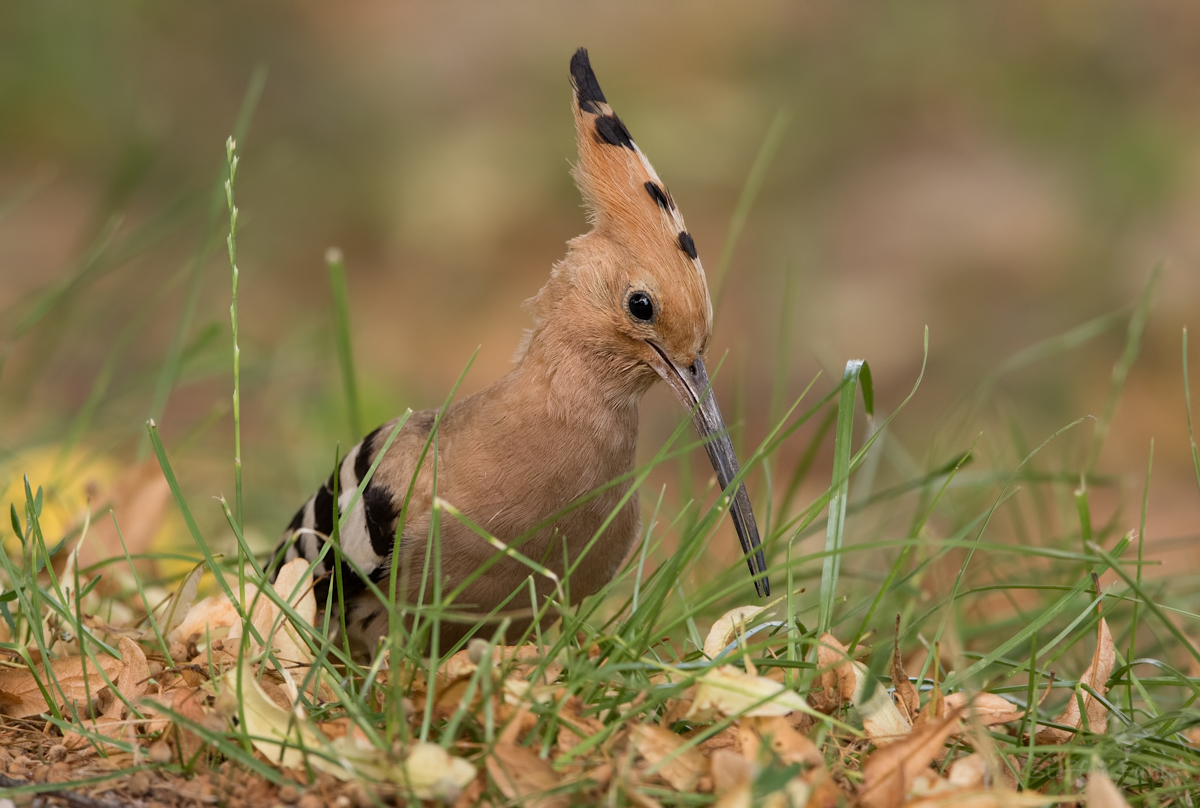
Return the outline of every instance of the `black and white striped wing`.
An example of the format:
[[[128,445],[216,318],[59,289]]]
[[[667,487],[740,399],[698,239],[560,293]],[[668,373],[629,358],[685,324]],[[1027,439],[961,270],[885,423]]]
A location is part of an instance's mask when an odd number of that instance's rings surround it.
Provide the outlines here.
[[[360,573],[377,582],[388,576],[398,512],[391,490],[371,480],[358,497],[358,488],[368,472],[389,425],[384,425],[368,435],[341,460],[336,473],[337,507],[335,512],[334,501],[335,479],[333,474],[297,512],[288,526],[276,551],[276,555],[283,551],[283,563],[301,557],[315,563],[313,573],[317,580],[315,591],[319,606],[325,606],[335,556],[333,547],[325,548],[333,534],[334,520],[343,517],[338,535],[342,558],[343,592],[348,597],[362,592],[367,587]]]

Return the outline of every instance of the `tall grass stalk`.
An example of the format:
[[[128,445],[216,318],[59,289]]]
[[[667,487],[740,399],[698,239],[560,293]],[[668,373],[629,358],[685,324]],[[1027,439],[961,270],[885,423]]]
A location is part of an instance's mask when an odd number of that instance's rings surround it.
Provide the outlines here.
[[[347,285],[345,274],[344,259],[342,251],[334,246],[327,250],[325,255],[334,307],[334,335],[346,403],[347,414],[351,435],[356,439],[363,434],[358,390],[352,346]]]
[[[236,240],[238,211],[234,197],[234,185],[239,158],[236,153],[236,144],[232,136],[225,142],[228,167],[228,177],[225,182],[225,193],[229,214],[229,233],[227,237],[228,256],[231,269],[231,303],[229,312],[232,336],[232,361],[233,383],[232,401],[234,434],[235,518],[239,530],[243,528],[243,499],[240,412],[240,349],[238,339],[238,306],[239,272],[236,254]]]

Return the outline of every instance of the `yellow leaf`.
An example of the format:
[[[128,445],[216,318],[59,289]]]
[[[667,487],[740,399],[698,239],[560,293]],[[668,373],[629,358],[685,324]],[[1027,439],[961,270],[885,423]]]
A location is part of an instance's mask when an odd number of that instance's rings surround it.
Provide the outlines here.
[[[176,590],[168,601],[162,623],[162,629],[169,639],[175,639],[171,635],[185,620],[195,600],[200,580],[204,571],[204,561],[194,567],[183,579]],[[186,634],[185,636],[178,639],[188,639]]]
[[[778,716],[799,710],[806,711],[810,709],[804,699],[796,692],[786,689],[783,684],[764,677],[749,674],[731,665],[722,665],[709,670],[697,680],[696,696],[687,717],[702,720],[713,713],[725,716],[739,715],[746,716]]]
[[[304,749],[319,748],[321,740],[314,729],[309,725],[303,709],[297,705],[291,711],[283,709],[270,698],[255,679],[255,673],[249,664],[243,663],[241,667],[241,692],[238,691],[238,669],[232,669],[226,673],[223,682],[229,691],[240,696],[245,719],[245,728],[255,747],[271,762],[286,768],[299,768],[304,762]]]
[[[710,659],[717,657],[740,633],[744,633],[746,627],[756,615],[763,611],[764,607],[749,605],[737,607],[727,612],[714,623],[703,644],[703,652]]]
[[[358,728],[352,726],[349,732],[329,744],[334,760],[315,755],[310,756],[309,761],[312,766],[345,781],[369,780],[379,782],[392,782],[402,786],[405,795],[410,794],[421,800],[435,800],[445,804],[456,801],[460,793],[475,777],[475,767],[465,760],[451,755],[436,744],[421,741],[409,748],[403,762],[397,764],[390,760],[384,751],[374,746]]]

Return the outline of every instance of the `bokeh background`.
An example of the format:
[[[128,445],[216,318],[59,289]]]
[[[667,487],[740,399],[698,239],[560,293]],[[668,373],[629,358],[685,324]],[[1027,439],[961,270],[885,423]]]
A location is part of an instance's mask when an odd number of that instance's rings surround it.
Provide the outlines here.
[[[221,547],[230,535],[214,496],[233,497],[225,200],[211,197],[229,136],[257,69],[267,77],[239,154],[242,403],[247,535],[265,548],[352,440],[337,364],[325,249],[336,244],[346,256],[354,348],[367,428],[404,409],[438,405],[478,347],[463,393],[479,390],[504,373],[529,319],[521,308],[586,221],[567,171],[574,152],[567,63],[576,46],[587,46],[605,92],[678,200],[712,275],[740,194],[774,121],[788,119],[724,279],[713,350],[726,360],[716,388],[743,448],[758,444],[780,409],[819,373],[814,392],[828,391],[850,357],[871,362],[880,412],[895,410],[918,377],[929,327],[928,366],[919,392],[890,429],[880,479],[938,466],[976,440],[985,465],[1011,469],[1021,455],[1076,418],[1103,413],[1132,310],[1158,263],[1164,266],[1137,356],[1096,465],[1095,519],[1121,533],[1135,527],[1152,439],[1155,447],[1147,526],[1148,555],[1196,567],[1200,500],[1186,432],[1180,329],[1200,326],[1200,11],[1188,1],[1005,3],[702,2],[613,3],[9,3],[0,8],[0,435],[9,499],[19,501],[22,472],[63,500],[63,517],[148,454],[143,423],[154,415],[202,529]],[[1077,475],[1087,467],[1094,421],[1055,440],[1035,461],[1039,469]],[[997,377],[1005,360],[1030,346],[1112,313],[1075,346]],[[682,414],[663,390],[643,404],[643,455],[659,447]],[[828,485],[832,441],[825,441],[803,501]],[[652,481],[678,502],[675,468]],[[799,456],[810,427],[783,447],[782,461]],[[996,537],[1014,536],[1015,521],[995,520]],[[757,502],[767,497],[760,473],[750,479]]]

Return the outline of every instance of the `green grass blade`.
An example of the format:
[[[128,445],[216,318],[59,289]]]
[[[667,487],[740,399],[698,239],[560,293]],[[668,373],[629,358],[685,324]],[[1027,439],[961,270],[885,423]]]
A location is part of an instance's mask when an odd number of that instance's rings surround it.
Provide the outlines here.
[[[818,634],[823,634],[831,628],[842,554],[851,462],[854,412],[858,391],[861,383],[863,401],[868,417],[874,418],[873,389],[869,367],[864,360],[850,360],[846,365],[839,402],[834,447],[833,480],[828,507],[829,515],[819,597]]]
[[[346,401],[347,413],[351,435],[356,439],[362,434],[361,413],[352,347],[348,295],[343,256],[341,249],[331,247],[326,253],[325,258],[328,269],[334,308],[335,341]]]

